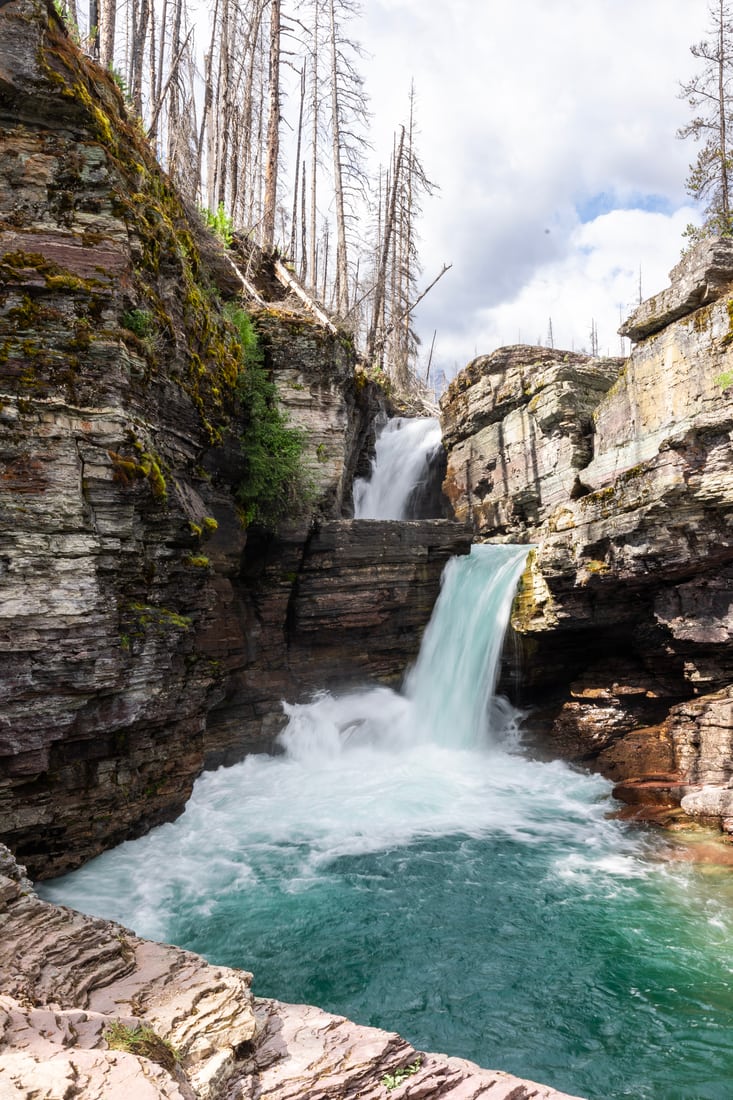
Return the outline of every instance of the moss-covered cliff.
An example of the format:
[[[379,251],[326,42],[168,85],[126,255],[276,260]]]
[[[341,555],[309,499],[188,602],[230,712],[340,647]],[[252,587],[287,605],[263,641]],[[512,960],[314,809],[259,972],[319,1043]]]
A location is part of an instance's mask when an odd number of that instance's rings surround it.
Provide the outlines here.
[[[0,834],[37,875],[53,874],[180,812],[201,767],[239,758],[247,749],[268,747],[280,723],[280,698],[297,696],[315,685],[310,640],[294,633],[302,574],[314,524],[348,510],[353,472],[364,447],[375,398],[372,385],[356,372],[350,341],[277,304],[254,314],[267,375],[276,381],[284,407],[304,438],[303,475],[311,485],[308,507],[291,512],[278,534],[244,529],[236,492],[251,462],[252,410],[237,397],[246,363],[222,305],[238,298],[243,286],[227,255],[180,200],[127,111],[112,77],[80,54],[46,0],[13,0],[0,6],[0,519],[4,533],[0,554]],[[403,615],[418,574],[408,565],[390,591],[385,619],[394,618],[391,662],[378,670],[393,679],[416,650],[420,629]],[[435,594],[442,563],[461,538],[456,528],[424,539],[419,553],[430,566],[418,580]],[[366,614],[333,642],[345,674],[352,673],[374,621]],[[393,553],[386,536],[369,543],[351,564],[357,590],[377,557]],[[340,600],[353,607],[347,580],[325,601],[324,619],[338,632]]]

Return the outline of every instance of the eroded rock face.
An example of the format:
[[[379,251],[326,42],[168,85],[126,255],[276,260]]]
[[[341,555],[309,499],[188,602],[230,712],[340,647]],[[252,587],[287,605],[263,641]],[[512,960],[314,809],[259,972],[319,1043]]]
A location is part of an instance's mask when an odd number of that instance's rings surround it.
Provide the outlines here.
[[[348,513],[351,481],[376,408],[375,387],[355,371],[351,343],[278,305],[255,314],[265,359],[294,425],[303,429],[313,503],[274,537],[243,530],[234,493],[247,465],[241,437],[248,429],[235,393],[241,357],[220,305],[241,286],[225,253],[186,209],[130,121],[112,78],[77,52],[50,5],[14,0],[0,6],[0,125],[0,511],[4,534],[0,557],[0,833],[39,877],[56,874],[180,812],[202,767],[237,760],[249,749],[267,749],[281,724],[281,698],[297,699],[317,685],[292,633],[300,575],[305,567],[311,585],[318,567],[308,555],[314,524]],[[369,544],[372,560],[352,554],[353,579],[342,579],[314,631],[335,630],[330,647],[350,673],[374,623],[370,610],[346,632],[338,619],[371,567],[407,573],[396,585],[388,675],[392,680],[416,652],[451,539],[431,543],[429,535],[423,555],[430,567],[414,570],[399,546]],[[403,611],[414,583],[420,615]]]
[[[553,361],[563,354],[544,350],[545,375],[535,349],[505,349],[473,364],[444,397],[443,416],[449,447],[447,488],[460,514],[470,514],[480,536],[536,543],[514,610],[513,623],[524,649],[524,699],[537,705],[533,725],[551,730],[550,743],[565,755],[595,765],[618,781],[621,796],[683,806],[690,812],[698,803],[688,796],[697,784],[728,783],[723,693],[733,678],[730,643],[733,554],[733,394],[725,378],[733,363],[729,313],[733,292],[733,252],[729,242],[709,242],[673,271],[673,288],[639,309],[623,331],[640,341],[626,363],[583,363],[575,378],[568,415],[543,418],[542,403],[527,393],[533,366],[544,400],[561,407],[562,377]],[[576,445],[582,429],[585,451]]]
[[[475,531],[527,536],[562,503],[578,491],[578,475],[592,457],[593,410],[619,374],[621,360],[598,360],[574,353],[519,346],[506,348],[475,360],[453,381],[441,403],[444,442],[449,455],[444,490],[458,519],[471,524]]]
[[[250,543],[245,552],[240,580],[233,584],[234,601],[213,629],[216,636],[225,638],[228,622],[233,630],[246,628],[246,644],[255,650],[257,658],[230,675],[225,702],[209,713],[207,736],[207,765],[234,763],[248,751],[267,751],[284,723],[279,700],[303,700],[324,687],[339,689],[374,680],[396,686],[419,651],[421,637],[439,592],[442,570],[450,557],[470,550],[470,535],[462,525],[448,521],[383,522],[377,521],[322,520],[308,530],[283,528],[277,537]]]
[[[366,677],[395,685],[405,672],[406,646],[411,660],[416,658],[424,625],[429,620],[439,589],[440,577],[449,557],[469,552],[471,539],[464,525],[448,521],[384,521],[358,520],[321,523],[308,542],[290,607],[288,659],[292,674],[311,688],[363,683]]]
[[[214,290],[199,262],[196,236],[177,197],[126,119],[121,99],[108,75],[81,59],[49,7],[19,0],[1,7],[0,121],[4,130],[0,162],[0,511],[5,534],[0,559],[0,714],[0,830],[37,871],[54,872],[180,810],[203,760],[206,709],[222,685],[218,669],[200,641],[200,631],[215,617],[219,597],[200,536],[218,523],[233,536],[216,550],[224,573],[236,571],[244,542],[228,485],[214,485],[201,468],[202,456],[228,433],[238,354],[205,292]]]
[[[0,846],[0,1090],[2,1098],[66,1100],[72,1095],[88,1100],[233,1100],[266,1097],[270,1100],[383,1099],[385,1077],[411,1067],[394,1096],[436,1098],[486,1097],[495,1100],[570,1100],[566,1095],[507,1074],[485,1070],[462,1060],[417,1052],[397,1035],[359,1026],[315,1008],[252,999],[249,973],[210,965],[190,952],[140,939],[124,927],[41,902],[7,850]]]

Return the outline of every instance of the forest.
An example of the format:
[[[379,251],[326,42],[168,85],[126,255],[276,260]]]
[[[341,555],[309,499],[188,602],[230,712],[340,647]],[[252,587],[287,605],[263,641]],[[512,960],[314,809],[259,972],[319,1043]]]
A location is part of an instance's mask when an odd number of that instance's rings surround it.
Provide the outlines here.
[[[413,317],[417,305],[448,268],[422,279],[418,228],[423,199],[436,188],[423,169],[418,148],[417,94],[413,86],[382,162],[377,162],[370,138],[369,100],[359,65],[363,55],[357,35],[360,10],[357,0],[216,0],[202,9],[185,0],[56,0],[57,10],[82,48],[114,75],[134,116],[140,119],[159,160],[184,194],[228,243],[235,234],[278,256],[311,296],[352,335],[368,366],[385,371],[400,392],[429,377],[431,354],[421,354]]]

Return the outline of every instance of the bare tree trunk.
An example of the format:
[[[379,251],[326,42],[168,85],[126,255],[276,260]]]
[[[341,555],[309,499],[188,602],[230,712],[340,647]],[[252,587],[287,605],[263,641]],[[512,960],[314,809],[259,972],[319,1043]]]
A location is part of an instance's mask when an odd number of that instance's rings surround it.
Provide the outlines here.
[[[149,109],[152,111],[154,104],[154,95],[157,82],[156,32],[156,26],[155,3],[150,3],[149,28],[149,65],[150,69],[149,90]]]
[[[219,138],[217,145],[217,186],[214,201],[216,208],[220,205],[226,206],[226,170],[228,159],[231,121],[232,121],[231,53],[233,46],[230,0],[222,0],[222,12],[220,46],[220,65],[218,87],[218,116]]]
[[[309,266],[311,285],[318,294],[317,233],[317,199],[318,153],[320,103],[318,58],[319,52],[319,0],[314,0],[313,14],[311,84],[311,168],[310,191],[310,245]]]
[[[263,231],[263,247],[271,251],[274,246],[278,174],[279,144],[280,84],[280,38],[281,34],[280,13],[281,5],[279,0],[271,0],[270,50],[269,61],[269,99],[264,190]]]
[[[348,265],[345,214],[343,174],[341,143],[341,109],[339,99],[339,83],[336,28],[334,0],[329,0],[330,30],[332,143],[335,210],[337,236],[336,253],[336,293],[335,298],[337,311],[344,317],[348,311]]]
[[[163,78],[166,47],[166,30],[168,18],[168,0],[163,0],[161,12],[159,34],[159,41],[157,55],[158,69],[154,95],[151,95],[152,100],[151,109],[159,111],[162,98]]]
[[[116,24],[116,0],[98,0],[99,20],[100,63],[106,68],[110,67],[113,63],[114,57],[114,47]]]
[[[134,108],[137,114],[141,117],[143,112],[142,95],[142,86],[145,48],[147,40],[149,19],[149,0],[141,0],[140,5],[133,4],[131,55],[129,86]]]
[[[306,90],[306,67],[304,62],[300,75],[300,97],[295,164],[295,174],[293,192],[293,198],[290,241],[289,251],[292,262],[296,262],[296,250],[298,241],[297,224],[298,216],[300,159],[301,155],[304,108]]]
[[[374,360],[376,345],[377,328],[384,304],[385,297],[387,269],[395,222],[397,196],[400,179],[405,133],[404,127],[402,127],[397,151],[395,157],[391,190],[385,216],[381,255],[378,268],[375,289],[374,309],[371,328],[368,334],[366,354],[369,364]]]
[[[257,132],[256,147],[257,151],[254,170],[253,203],[253,219],[259,227],[259,243],[263,245],[262,214],[264,207],[264,177],[263,162],[266,154],[264,124],[264,108],[265,88],[263,75],[260,71],[258,83]]]
[[[229,153],[226,166],[226,187],[228,198],[228,211],[237,225],[241,225],[240,210],[240,190],[247,185],[241,174],[245,145],[243,135],[244,112],[242,107],[243,91],[248,60],[249,40],[249,26],[239,4],[233,6],[233,41],[231,71],[229,138]]]
[[[264,10],[263,0],[257,0],[251,16],[245,52],[246,58],[246,68],[242,115],[241,137],[242,159],[242,177],[248,205],[244,219],[252,226],[259,219],[255,214],[255,202],[256,196],[255,173],[258,169],[259,142],[255,143],[255,121],[259,124],[259,117],[255,119],[255,85],[260,69],[260,45],[262,18]]]
[[[300,258],[301,262],[300,271],[300,276],[301,282],[305,285],[308,272],[307,246],[306,229],[306,165],[305,160],[302,163],[301,207],[301,235]]]
[[[204,191],[203,184],[203,161],[205,140],[210,136],[210,121],[213,99],[212,65],[218,17],[218,0],[215,1],[212,17],[211,36],[208,53],[204,56],[204,96],[201,123],[197,145],[197,174],[202,204],[208,202],[208,188]],[[209,162],[211,147],[207,145],[207,173],[210,167]]]
[[[183,0],[174,0],[175,5],[174,9],[171,48],[171,68],[167,84],[169,88],[168,117],[168,166],[170,171],[176,173],[180,135],[179,130],[181,116],[179,86],[179,76],[182,56],[185,45],[181,45],[181,29]]]
[[[100,54],[100,46],[99,25],[100,19],[99,0],[89,0],[89,23],[90,53],[95,59],[99,60]]]
[[[329,239],[328,226],[327,223],[324,227],[323,260],[323,275],[322,292],[321,299],[325,305],[327,302],[327,287],[328,271],[329,249]]]
[[[726,108],[727,104],[726,89],[726,82],[728,74],[729,62],[726,46],[725,25],[725,11],[724,0],[719,0],[718,87],[719,111],[719,126],[721,169],[721,198],[722,212],[726,227],[730,230],[731,222],[731,216],[729,186],[729,169],[726,134]]]

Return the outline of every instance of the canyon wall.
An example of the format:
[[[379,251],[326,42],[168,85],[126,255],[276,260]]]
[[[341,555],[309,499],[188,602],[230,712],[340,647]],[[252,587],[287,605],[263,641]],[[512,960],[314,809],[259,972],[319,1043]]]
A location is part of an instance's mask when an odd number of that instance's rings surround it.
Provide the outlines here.
[[[618,794],[633,804],[652,805],[661,816],[674,816],[679,803],[691,815],[728,824],[733,811],[733,687],[732,631],[733,529],[733,241],[716,240],[697,246],[671,274],[671,288],[637,309],[622,330],[636,344],[628,360],[601,360],[540,348],[507,348],[475,361],[452,384],[441,405],[448,457],[445,487],[458,517],[471,523],[478,537],[536,544],[515,606],[513,625],[521,644],[523,696],[533,709],[530,725],[551,733],[544,750],[591,764],[618,781]]]
[[[294,426],[302,428],[311,499],[275,533],[244,529],[235,490],[247,471],[247,411],[236,391],[243,358],[224,306],[241,301],[242,282],[232,258],[178,197],[128,113],[112,77],[82,56],[70,40],[50,3],[15,0],[0,6],[0,447],[0,661],[0,834],[37,877],[57,873],[180,812],[201,768],[239,759],[249,748],[268,749],[281,723],[280,699],[299,698],[320,684],[312,653],[327,650],[333,679],[352,680],[364,653],[367,670],[393,682],[416,652],[446,558],[469,543],[457,525],[438,525],[421,536],[396,537],[389,527],[362,539],[338,535],[332,523],[349,510],[353,473],[362,459],[381,394],[357,369],[349,336],[327,331],[284,298],[258,304],[252,314],[268,369]],[[318,581],[318,568],[331,569],[328,539],[349,543],[336,587]],[[357,595],[372,588],[383,603],[359,613]],[[301,640],[293,624],[308,622]]]

